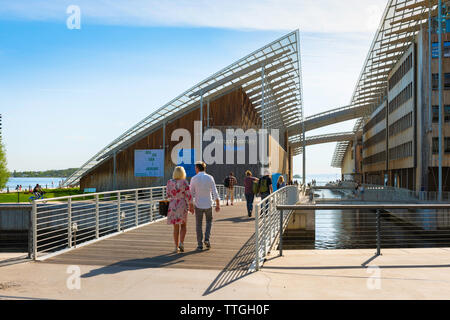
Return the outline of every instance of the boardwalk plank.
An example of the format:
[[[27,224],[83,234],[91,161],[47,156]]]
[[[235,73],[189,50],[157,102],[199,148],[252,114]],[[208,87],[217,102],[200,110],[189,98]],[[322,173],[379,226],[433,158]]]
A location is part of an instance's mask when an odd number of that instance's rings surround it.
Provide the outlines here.
[[[211,241],[212,249],[199,252],[195,251],[196,244],[195,220],[193,215],[188,217],[188,229],[185,241],[185,253],[173,253],[174,247],[172,236],[172,226],[168,225],[165,220],[161,221],[127,232],[122,233],[110,238],[65,253],[46,260],[45,263],[71,264],[105,266],[121,266],[141,268],[155,268],[159,267],[222,270],[234,259],[243,259],[246,263],[237,262],[236,265],[241,264],[248,268],[249,253],[238,254],[254,233],[254,218],[247,218],[245,203],[241,202],[231,206],[223,206],[220,213],[214,213]],[[205,225],[204,219],[203,226],[204,231]]]

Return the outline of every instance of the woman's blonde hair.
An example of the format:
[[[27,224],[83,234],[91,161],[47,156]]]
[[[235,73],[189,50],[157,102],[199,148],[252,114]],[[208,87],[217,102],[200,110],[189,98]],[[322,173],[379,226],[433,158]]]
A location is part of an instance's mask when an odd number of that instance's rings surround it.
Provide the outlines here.
[[[176,166],[173,172],[173,179],[178,180],[186,179],[186,173],[184,168],[180,166]]]
[[[247,170],[245,174],[247,175],[245,176],[252,176],[252,172],[249,170]]]
[[[284,177],[281,175],[280,175],[277,182],[279,183],[283,183],[284,181]]]

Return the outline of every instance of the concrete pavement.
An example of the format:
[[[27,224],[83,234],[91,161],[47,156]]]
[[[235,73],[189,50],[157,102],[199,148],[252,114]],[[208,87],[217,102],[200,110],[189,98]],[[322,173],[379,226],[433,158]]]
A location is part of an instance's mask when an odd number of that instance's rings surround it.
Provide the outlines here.
[[[450,299],[450,248],[431,249],[382,249],[382,255],[368,263],[369,268],[365,268],[360,265],[372,257],[375,250],[314,250],[284,251],[284,257],[271,256],[260,272],[252,273],[222,272],[215,270],[118,267],[116,266],[72,266],[32,262],[0,267],[0,299],[187,299],[367,299]],[[77,277],[79,269],[81,277]]]

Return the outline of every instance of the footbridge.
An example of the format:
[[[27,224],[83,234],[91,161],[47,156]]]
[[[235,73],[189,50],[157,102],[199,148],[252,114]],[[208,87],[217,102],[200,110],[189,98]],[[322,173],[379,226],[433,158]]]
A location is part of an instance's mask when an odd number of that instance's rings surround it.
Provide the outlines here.
[[[349,141],[353,140],[355,137],[355,132],[341,132],[339,133],[333,133],[314,136],[306,137],[305,140],[305,146],[309,146],[314,145],[334,142]],[[295,155],[303,153],[302,152],[303,143],[299,138],[298,142],[291,143],[291,147],[296,150]]]
[[[343,107],[332,109],[325,112],[319,113],[305,118],[305,121],[288,127],[288,135],[291,136],[300,135],[303,129],[303,124],[305,132],[309,131],[330,125],[340,122],[361,118],[363,116],[369,113],[374,106],[370,104],[360,104],[358,105],[351,105]]]
[[[121,266],[141,268],[165,268],[214,269],[222,270],[223,276],[243,274],[257,270],[263,263],[265,258],[276,245],[280,234],[287,225],[291,212],[275,210],[278,204],[298,204],[301,190],[296,186],[285,186],[264,199],[257,198],[254,204],[253,217],[248,217],[244,197],[244,188],[239,186],[234,188],[235,202],[233,206],[224,203],[226,193],[224,185],[217,185],[221,203],[221,211],[213,213],[213,220],[210,250],[196,251],[197,244],[194,219],[189,213],[184,253],[174,253],[174,247],[172,226],[167,224],[167,218],[159,215],[159,201],[167,197],[165,187],[124,190],[72,196],[33,201],[30,256],[36,261],[59,264],[93,265],[102,267]]]

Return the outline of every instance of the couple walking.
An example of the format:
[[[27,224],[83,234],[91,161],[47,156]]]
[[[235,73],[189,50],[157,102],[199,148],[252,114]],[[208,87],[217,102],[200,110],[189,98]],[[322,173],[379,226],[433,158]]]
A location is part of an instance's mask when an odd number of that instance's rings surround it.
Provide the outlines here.
[[[206,164],[202,162],[196,162],[195,167],[196,174],[191,180],[190,186],[186,178],[186,174],[183,167],[176,167],[173,174],[173,178],[167,182],[167,194],[169,201],[169,205],[167,217],[167,224],[171,224],[174,226],[173,233],[175,248],[175,252],[184,252],[184,241],[187,229],[186,227],[188,214],[188,211],[195,215],[196,219],[197,245],[197,250],[203,250],[203,243],[206,249],[210,249],[210,236],[212,224],[212,197],[216,204],[215,211],[219,213],[220,209],[219,197],[214,179],[211,175],[205,174]],[[203,216],[206,216],[206,228],[203,242],[203,229],[202,231]]]

